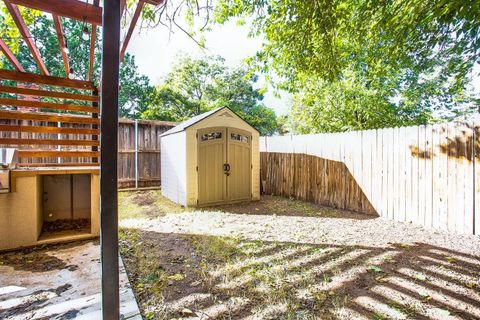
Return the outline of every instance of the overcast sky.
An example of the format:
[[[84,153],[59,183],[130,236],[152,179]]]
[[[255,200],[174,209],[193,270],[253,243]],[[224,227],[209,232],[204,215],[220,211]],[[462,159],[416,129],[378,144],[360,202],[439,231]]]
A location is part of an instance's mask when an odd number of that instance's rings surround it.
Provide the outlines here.
[[[137,28],[132,38],[127,51],[136,56],[136,62],[139,68],[139,72],[148,76],[154,85],[162,82],[162,77],[166,75],[171,69],[172,64],[178,55],[186,53],[197,57],[210,54],[219,55],[226,59],[226,63],[230,66],[234,67],[242,64],[243,59],[255,54],[260,47],[262,42],[262,38],[250,38],[247,36],[249,30],[247,26],[238,26],[233,22],[229,22],[222,26],[215,26],[212,31],[205,35],[207,50],[200,49],[191,39],[180,31],[170,34],[166,28],[161,26],[152,30],[143,30],[139,33]],[[288,98],[285,94],[279,99],[274,96],[272,88],[267,88],[267,92],[265,95],[264,103],[278,114],[284,114],[288,112]],[[261,78],[256,87],[263,87],[265,82]]]

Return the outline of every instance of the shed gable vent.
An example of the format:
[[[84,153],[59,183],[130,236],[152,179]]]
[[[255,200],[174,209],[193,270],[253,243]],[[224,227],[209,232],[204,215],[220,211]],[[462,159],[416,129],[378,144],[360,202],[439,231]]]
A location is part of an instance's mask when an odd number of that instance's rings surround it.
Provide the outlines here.
[[[228,117],[233,118],[233,117],[230,113],[226,112],[219,114],[220,117]]]

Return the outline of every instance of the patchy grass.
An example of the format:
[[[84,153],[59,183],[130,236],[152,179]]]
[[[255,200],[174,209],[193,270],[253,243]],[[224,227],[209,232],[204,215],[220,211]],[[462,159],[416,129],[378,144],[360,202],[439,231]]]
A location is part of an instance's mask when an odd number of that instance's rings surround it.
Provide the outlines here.
[[[238,204],[218,205],[220,206],[202,208],[201,211],[221,211],[230,213],[245,214],[272,215],[301,216],[310,217],[348,218],[351,217],[368,219],[372,216],[364,215],[360,215],[346,211],[288,198],[273,196],[263,196],[261,201],[246,202]],[[165,214],[192,211],[192,209],[186,208],[173,202],[168,199],[164,198],[159,190],[149,190],[151,191],[129,192],[119,192],[119,219],[122,220],[126,219],[153,218],[164,216]]]
[[[275,196],[263,196],[261,201],[246,202],[240,204],[222,205],[204,209],[207,210],[218,210],[231,213],[265,215],[292,216],[317,217],[340,218],[370,219],[374,217],[367,215],[359,215],[352,212],[337,209],[319,205],[290,198]]]
[[[297,284],[305,288],[316,283],[316,277],[295,279],[291,273],[300,274],[308,270],[308,266],[295,268],[288,260],[308,250],[313,254],[325,251],[314,246],[241,240],[237,238],[187,235],[169,235],[149,233],[136,230],[123,230],[120,234],[122,253],[139,303],[146,319],[167,319],[206,315],[206,319],[233,319],[256,314],[264,314],[264,319],[319,319],[315,316],[322,313],[322,319],[333,319],[335,312],[348,304],[348,297],[334,291],[318,291],[308,296],[299,295]]]
[[[391,243],[387,246],[319,244],[283,241],[252,240],[236,237],[203,235],[139,229],[134,225],[120,230],[120,250],[144,319],[345,319],[410,319],[480,318],[480,257],[455,252],[449,249],[423,243]],[[349,218],[351,213],[278,197],[264,197],[262,201],[202,209],[227,212],[222,223],[241,223],[243,218],[232,218],[229,213],[241,214]],[[174,213],[166,218],[175,226],[185,209],[163,198],[156,192],[121,194],[120,209],[122,219],[149,219],[148,224],[156,224],[154,219]],[[359,237],[366,236],[358,229],[349,230]]]
[[[129,219],[150,218],[160,217],[169,213],[173,213],[184,212],[186,209],[179,205],[163,197],[160,190],[148,190],[150,191],[128,192],[119,192],[119,220]]]

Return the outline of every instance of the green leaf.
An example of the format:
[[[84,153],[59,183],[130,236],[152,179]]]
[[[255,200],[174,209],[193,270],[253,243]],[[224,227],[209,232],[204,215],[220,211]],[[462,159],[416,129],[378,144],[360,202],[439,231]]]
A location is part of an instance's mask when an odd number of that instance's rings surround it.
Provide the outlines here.
[[[368,271],[379,272],[383,272],[383,269],[381,267],[374,265],[370,265],[367,269]]]
[[[422,274],[416,274],[415,277],[416,279],[422,281],[426,281],[426,276]]]
[[[430,296],[427,291],[423,290],[425,289],[419,288],[421,289],[417,289],[417,293],[423,298],[427,299],[431,297]]]
[[[450,264],[456,263],[456,259],[452,257],[448,256],[444,258],[448,261],[446,262],[452,263]]]
[[[180,281],[184,279],[185,278],[184,275],[180,274],[181,273],[176,273],[176,274],[168,276],[167,278],[170,280],[176,281]]]

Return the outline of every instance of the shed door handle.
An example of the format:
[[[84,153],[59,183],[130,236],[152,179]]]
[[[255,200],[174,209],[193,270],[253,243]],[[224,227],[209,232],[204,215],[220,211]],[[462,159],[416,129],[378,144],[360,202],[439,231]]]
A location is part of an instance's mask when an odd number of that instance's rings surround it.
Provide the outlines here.
[[[230,171],[230,165],[227,163],[225,163],[224,166],[224,170],[226,173]]]

